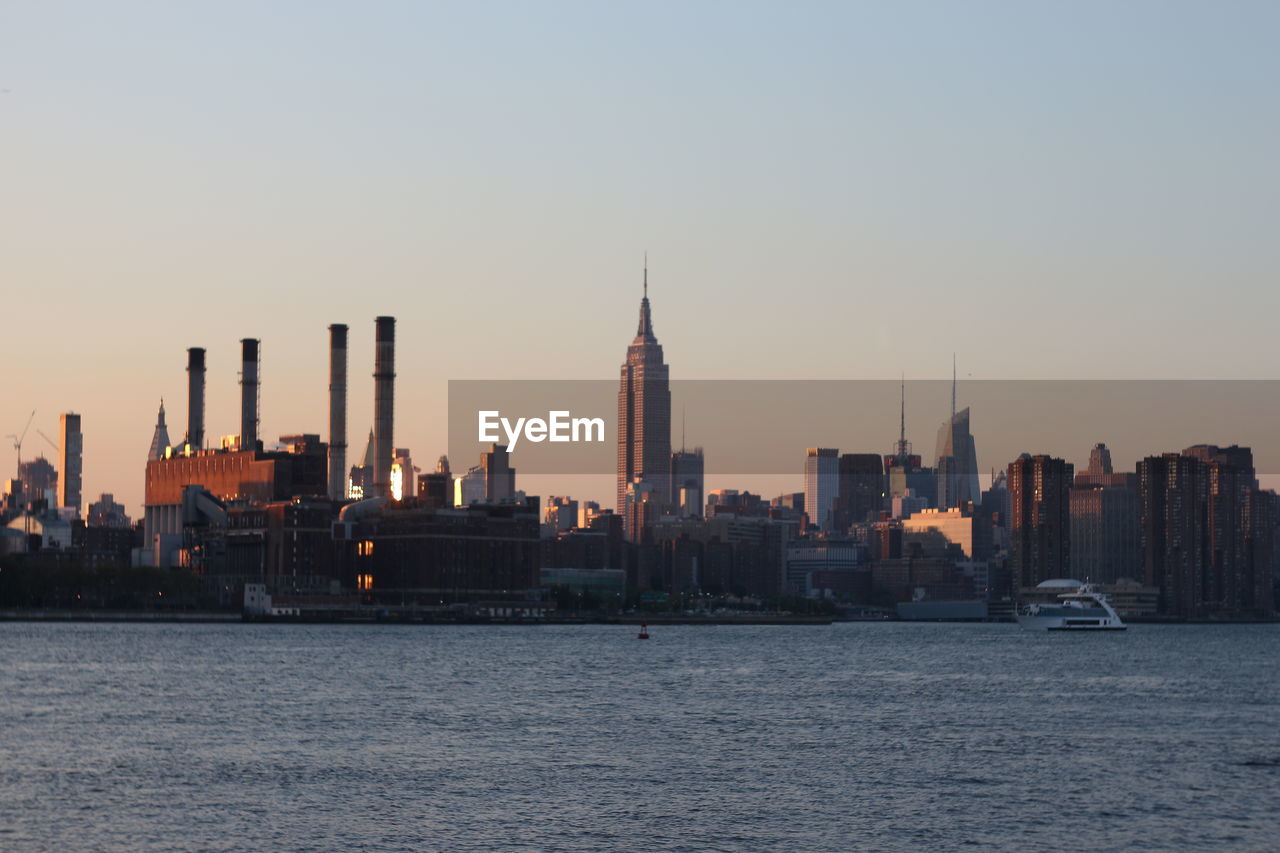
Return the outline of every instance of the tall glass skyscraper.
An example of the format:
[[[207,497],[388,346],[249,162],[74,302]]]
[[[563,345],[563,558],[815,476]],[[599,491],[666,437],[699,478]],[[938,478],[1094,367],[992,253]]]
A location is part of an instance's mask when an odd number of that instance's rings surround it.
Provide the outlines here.
[[[954,414],[939,427],[937,446],[937,467],[938,487],[937,504],[939,508],[959,506],[961,501],[970,500],[976,503],[981,502],[981,491],[976,456],[975,442],[970,430],[970,410],[966,408]]]
[[[663,351],[654,334],[649,301],[647,295],[647,265],[637,334],[627,351],[626,360],[621,367],[618,407],[617,509],[626,518],[628,486],[639,479],[652,486],[652,493],[665,501],[671,490],[671,404],[668,367],[664,362]]]
[[[808,516],[810,525],[817,529],[831,531],[833,527],[833,519],[832,514],[839,491],[839,467],[838,448],[807,448],[804,473],[805,499],[805,510]]]

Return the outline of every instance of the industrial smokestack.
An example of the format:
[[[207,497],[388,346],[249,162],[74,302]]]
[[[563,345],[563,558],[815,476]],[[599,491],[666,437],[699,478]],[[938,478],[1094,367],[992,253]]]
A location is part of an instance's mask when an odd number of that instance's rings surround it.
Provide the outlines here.
[[[330,406],[328,460],[329,465],[328,490],[330,499],[337,501],[346,498],[346,468],[347,350],[348,327],[344,324],[333,324],[329,326],[330,332]]]
[[[186,443],[194,449],[201,449],[204,444],[204,407],[205,385],[205,348],[194,347],[188,349],[188,362],[187,371],[189,375],[188,414]]]
[[[240,443],[241,450],[253,450],[257,449],[259,416],[258,412],[259,400],[259,340],[247,338],[242,340],[242,362],[241,383],[242,389]]]
[[[394,372],[394,317],[383,316],[376,318],[375,387],[374,450],[373,495],[380,497],[389,497],[393,442]]]

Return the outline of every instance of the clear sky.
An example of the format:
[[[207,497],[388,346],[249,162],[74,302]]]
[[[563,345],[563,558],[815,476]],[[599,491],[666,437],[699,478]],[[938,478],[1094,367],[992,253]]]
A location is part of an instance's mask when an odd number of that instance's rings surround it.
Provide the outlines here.
[[[1280,185],[1280,5],[1271,2],[575,3],[0,2],[0,400],[0,433],[14,432],[38,409],[23,457],[50,450],[34,429],[55,435],[60,410],[84,415],[86,498],[111,490],[139,515],[144,460],[160,396],[167,398],[173,439],[185,429],[185,347],[208,347],[208,436],[238,431],[238,338],[262,338],[262,435],[327,431],[327,323],[352,325],[349,435],[356,454],[371,421],[373,316],[399,317],[397,440],[425,464],[445,449],[445,382],[450,378],[613,378],[635,328],[642,251],[649,250],[654,322],[675,378],[928,378],[946,376],[957,350],[963,378],[1274,378]],[[882,434],[849,437],[842,450],[884,450],[897,418],[888,410]],[[13,448],[4,446],[2,471],[12,477]]]

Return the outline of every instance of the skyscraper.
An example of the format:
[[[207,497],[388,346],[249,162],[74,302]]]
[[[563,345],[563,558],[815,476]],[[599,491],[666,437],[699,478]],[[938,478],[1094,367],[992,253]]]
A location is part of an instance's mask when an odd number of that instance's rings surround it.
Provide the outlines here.
[[[1086,473],[1076,476],[1077,485],[1070,490],[1070,555],[1072,578],[1097,583],[1115,583],[1119,578],[1142,579],[1142,567],[1139,529],[1139,501],[1137,489],[1132,485],[1082,485],[1090,475]],[[1114,473],[1099,472],[1094,476],[1117,477]],[[1134,475],[1127,475],[1132,482]]]
[[[1186,618],[1249,612],[1269,612],[1273,604],[1270,575],[1275,556],[1274,495],[1258,491],[1250,447],[1197,445],[1178,454],[1168,453],[1138,462],[1143,558],[1146,584],[1160,587],[1161,612]]]
[[[630,484],[625,500],[623,516],[627,537],[634,542],[640,543],[647,541],[646,529],[650,527],[660,518],[662,498],[649,481],[639,478]]]
[[[516,470],[511,467],[508,446],[494,443],[489,449],[481,453],[481,467],[484,473],[485,491],[485,500],[492,503],[514,500],[515,494],[515,484]]]
[[[1259,613],[1271,613],[1275,610],[1274,582],[1277,553],[1278,513],[1280,506],[1275,492],[1249,489],[1244,507],[1244,527],[1247,537],[1245,552],[1246,558],[1243,593],[1247,596],[1246,606]]]
[[[1064,460],[1043,455],[1033,456],[1024,454],[1008,466],[1007,480],[1010,497],[1010,567],[1015,595],[1020,588],[1033,587],[1048,579],[1069,577],[1070,531],[1070,491],[1074,466]]]
[[[839,489],[839,467],[838,448],[807,447],[804,474],[804,503],[810,526],[824,530],[831,530],[833,521],[832,515]]]
[[[1090,452],[1089,465],[1086,473],[1090,475],[1105,475],[1113,473],[1112,459],[1110,451],[1104,443],[1097,443]]]
[[[1122,578],[1141,580],[1143,575],[1139,526],[1140,508],[1136,474],[1114,471],[1110,449],[1102,442],[1091,448],[1087,469],[1076,474],[1071,494],[1071,575],[1076,579],[1098,583],[1113,583]]]
[[[673,510],[678,510],[678,514],[683,517],[701,517],[703,513],[704,491],[704,456],[701,446],[690,450],[682,449],[672,453],[671,472],[671,492],[669,503]]]
[[[895,499],[903,499],[913,506],[918,502],[923,506],[930,506],[935,503],[937,495],[937,483],[934,469],[922,467],[921,455],[913,453],[912,443],[906,439],[905,418],[905,379],[900,385],[900,433],[893,453],[884,457],[886,496],[891,502]]]
[[[1239,471],[1243,478],[1242,486],[1256,489],[1258,486],[1251,448],[1234,445],[1227,447],[1220,447],[1216,445],[1202,444],[1184,448],[1182,455],[1198,459],[1206,463],[1218,463],[1231,466]]]
[[[625,363],[621,366],[618,405],[617,507],[619,514],[626,515],[628,490],[638,479],[652,486],[652,496],[665,502],[671,493],[671,404],[668,367],[664,362],[663,351],[654,334],[647,291],[647,267],[646,263],[637,334],[627,351]]]
[[[980,503],[981,493],[977,467],[975,443],[970,430],[970,410],[966,408],[955,413],[939,427],[937,450],[937,503],[940,508],[957,506],[965,499]]]
[[[1167,614],[1189,617],[1197,615],[1203,606],[1206,570],[1204,545],[1205,539],[1205,464],[1198,459],[1173,453],[1149,457],[1138,462],[1141,519],[1140,524],[1145,584],[1160,587],[1160,610]]]
[[[1091,449],[1088,468],[1084,471],[1077,473],[1075,480],[1075,488],[1094,488],[1105,487],[1136,488],[1136,474],[1114,472],[1109,448],[1103,443],[1098,443]]]
[[[60,454],[61,469],[58,490],[58,506],[73,508],[78,518],[81,507],[83,437],[81,431],[81,415],[67,412],[60,416],[61,447]]]
[[[51,497],[56,498],[59,491],[59,473],[52,463],[42,456],[22,462],[18,467],[17,478],[22,483],[22,491],[28,500],[41,500],[45,498],[45,492],[50,491],[55,492]]]
[[[940,426],[937,441],[937,504],[939,508],[957,506],[963,501],[968,500],[978,503],[982,500],[978,473],[975,442],[970,430],[970,411],[967,407],[961,411],[956,411],[956,374],[953,360],[953,382],[950,418]]]
[[[833,509],[834,529],[847,530],[852,524],[868,522],[869,515],[873,520],[884,506],[885,478],[882,458],[877,454],[857,454],[847,453],[839,456],[837,497]]]

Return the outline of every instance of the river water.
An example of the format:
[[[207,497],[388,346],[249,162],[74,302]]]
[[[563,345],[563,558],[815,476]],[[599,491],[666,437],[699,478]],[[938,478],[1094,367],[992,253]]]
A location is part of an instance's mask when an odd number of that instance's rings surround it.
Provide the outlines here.
[[[0,638],[0,850],[650,850],[1195,849],[1275,849],[1280,840],[1280,625],[1135,626],[1121,635],[1023,633],[1015,625],[862,623],[827,626],[662,626],[642,643],[628,626],[453,627],[341,625],[2,623]]]

